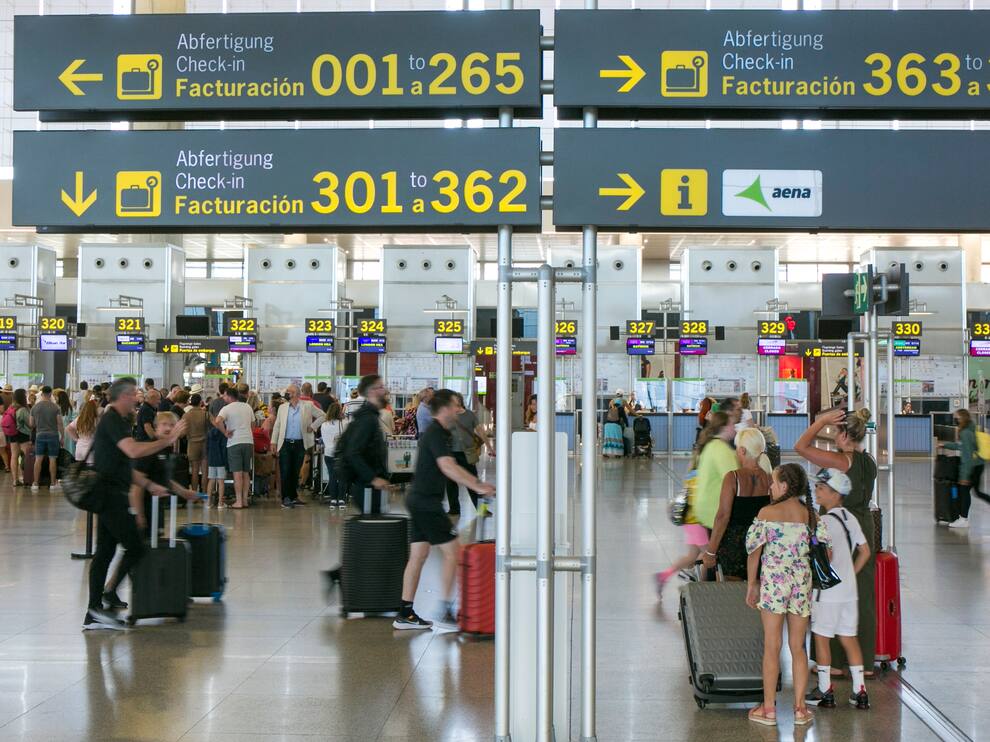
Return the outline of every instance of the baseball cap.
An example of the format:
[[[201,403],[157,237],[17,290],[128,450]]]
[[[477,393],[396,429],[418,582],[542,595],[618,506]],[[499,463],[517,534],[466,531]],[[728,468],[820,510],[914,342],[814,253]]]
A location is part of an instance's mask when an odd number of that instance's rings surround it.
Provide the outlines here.
[[[834,468],[820,470],[815,481],[825,484],[834,490],[842,496],[848,495],[851,491],[852,487],[852,483],[850,479],[846,474]]]

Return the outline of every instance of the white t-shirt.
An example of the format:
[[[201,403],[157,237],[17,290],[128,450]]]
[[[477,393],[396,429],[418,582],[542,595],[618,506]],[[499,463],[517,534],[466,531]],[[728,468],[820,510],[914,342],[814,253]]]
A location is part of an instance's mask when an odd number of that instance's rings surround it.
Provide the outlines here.
[[[240,444],[253,444],[252,424],[254,419],[254,412],[247,403],[238,401],[227,405],[220,410],[218,417],[223,420],[227,430],[233,432],[233,436],[228,439],[228,447]]]
[[[332,456],[334,455],[337,442],[344,429],[344,421],[340,420],[335,420],[331,421],[325,421],[320,427],[320,432],[324,447],[324,456]]]
[[[741,411],[741,417],[739,423],[738,422],[735,427],[736,431],[748,428],[753,426],[753,417],[751,411],[748,409],[743,408]]]
[[[858,520],[845,508],[839,507],[829,511],[825,516],[819,516],[826,525],[831,539],[832,556],[831,564],[835,572],[841,578],[841,583],[827,590],[815,591],[815,601],[826,603],[853,602],[858,600],[856,577],[853,566],[854,560],[849,547],[850,539],[853,550],[867,542]],[[849,539],[847,539],[843,524],[848,531]]]

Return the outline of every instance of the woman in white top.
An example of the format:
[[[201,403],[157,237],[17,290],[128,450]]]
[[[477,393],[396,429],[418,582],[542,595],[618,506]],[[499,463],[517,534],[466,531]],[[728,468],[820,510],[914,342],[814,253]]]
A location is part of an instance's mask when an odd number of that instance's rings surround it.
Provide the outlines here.
[[[85,402],[79,414],[66,428],[66,434],[76,443],[74,455],[76,461],[89,461],[100,408],[92,398]]]
[[[346,507],[346,494],[340,486],[334,472],[333,459],[337,444],[346,426],[343,417],[343,411],[339,402],[333,401],[328,409],[324,421],[320,427],[320,433],[324,448],[324,459],[326,464],[327,476],[326,485],[330,498],[329,506],[333,508],[338,506],[342,508]]]
[[[750,410],[751,402],[751,397],[747,391],[740,396],[741,416],[739,422],[736,423],[735,428],[737,432],[747,428],[754,427],[753,416]]]

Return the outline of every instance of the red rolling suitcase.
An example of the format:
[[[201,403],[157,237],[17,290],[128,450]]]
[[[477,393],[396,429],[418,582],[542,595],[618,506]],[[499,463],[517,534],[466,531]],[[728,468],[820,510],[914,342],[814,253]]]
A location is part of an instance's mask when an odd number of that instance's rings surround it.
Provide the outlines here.
[[[495,570],[496,556],[495,541],[479,541],[463,548],[461,556],[460,571],[460,588],[461,600],[458,618],[460,630],[465,633],[484,635],[493,635],[495,631]],[[487,516],[487,504],[483,504],[477,517],[477,534],[480,538]]]
[[[893,661],[899,666],[903,666],[906,661],[901,652],[901,615],[899,577],[899,564],[897,556],[889,551],[880,551],[876,554],[875,577],[875,586],[877,619],[875,657],[885,671]]]

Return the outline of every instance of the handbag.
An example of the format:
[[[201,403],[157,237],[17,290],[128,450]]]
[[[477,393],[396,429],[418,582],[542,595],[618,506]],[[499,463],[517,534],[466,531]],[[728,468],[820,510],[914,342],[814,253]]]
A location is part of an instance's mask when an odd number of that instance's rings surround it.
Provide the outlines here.
[[[470,447],[465,447],[464,454],[468,463],[472,465],[476,464],[480,459],[481,449],[484,444],[484,440],[473,431],[469,429],[458,421],[456,421],[457,426],[463,431],[471,436],[471,443]]]
[[[696,472],[692,470],[685,477],[682,490],[670,501],[668,508],[669,516],[672,524],[676,526],[684,526],[688,521],[688,513],[691,501],[693,497]]]
[[[813,588],[819,590],[826,590],[840,584],[841,580],[832,567],[829,559],[828,550],[825,544],[819,542],[815,533],[817,529],[818,518],[813,515],[814,529],[811,522],[807,524],[809,540],[809,554]]]
[[[102,498],[98,488],[99,474],[85,462],[72,462],[62,480],[62,487],[65,498],[76,508],[89,512],[98,513],[102,508]]]

